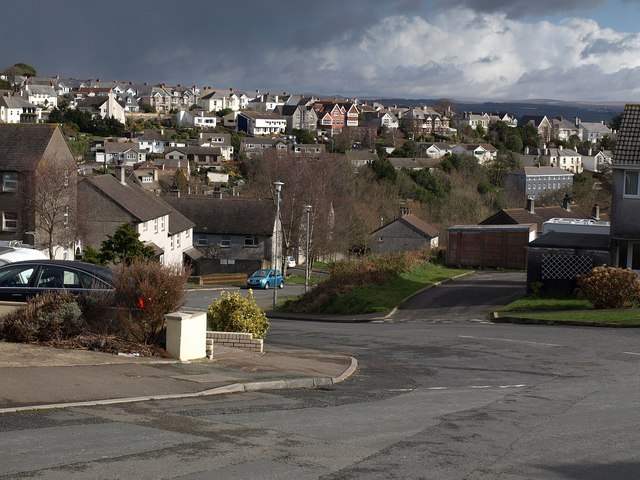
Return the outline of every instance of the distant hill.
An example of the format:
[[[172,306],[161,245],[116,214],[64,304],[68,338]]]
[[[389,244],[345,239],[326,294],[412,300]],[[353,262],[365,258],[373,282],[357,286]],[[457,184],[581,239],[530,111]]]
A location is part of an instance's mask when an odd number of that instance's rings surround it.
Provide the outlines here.
[[[541,99],[537,100],[492,102],[480,102],[458,101],[451,99],[454,111],[459,112],[467,111],[477,113],[490,113],[495,112],[508,113],[518,118],[524,115],[545,115],[549,118],[555,118],[559,116],[572,120],[577,117],[586,122],[598,122],[603,121],[607,123],[615,116],[624,110],[624,102],[599,103],[581,102],[571,102]],[[375,101],[387,106],[394,105],[403,106],[435,105],[443,99],[406,99],[385,98],[381,99],[365,99],[369,101]]]

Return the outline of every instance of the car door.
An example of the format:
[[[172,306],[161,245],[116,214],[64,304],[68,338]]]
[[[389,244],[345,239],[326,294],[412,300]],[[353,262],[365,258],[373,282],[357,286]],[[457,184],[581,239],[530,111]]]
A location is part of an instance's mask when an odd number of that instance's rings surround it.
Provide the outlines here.
[[[26,301],[28,297],[35,294],[34,289],[32,286],[37,275],[38,266],[34,265],[20,265],[4,269],[0,274],[0,301],[11,301],[22,302]]]

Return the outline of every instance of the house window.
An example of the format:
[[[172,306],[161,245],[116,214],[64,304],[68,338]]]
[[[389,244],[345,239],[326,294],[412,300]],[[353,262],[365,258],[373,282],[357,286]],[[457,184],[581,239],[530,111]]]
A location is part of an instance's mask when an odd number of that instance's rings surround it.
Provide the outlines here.
[[[220,245],[221,247],[226,248],[231,247],[231,238],[228,236],[223,236]]]
[[[640,196],[640,188],[639,184],[640,180],[640,171],[630,170],[625,170],[624,175],[624,196],[633,196],[635,197]]]
[[[621,242],[618,252],[618,266],[621,268],[628,268],[636,271],[640,271],[640,243],[628,242]]]
[[[174,236],[170,236],[170,246],[171,250],[174,250]]]
[[[200,246],[208,246],[208,240],[206,235],[199,235],[197,239],[197,245]]]
[[[181,246],[181,242],[180,233],[178,232],[176,236],[176,245],[179,249]]]
[[[245,236],[244,246],[247,247],[257,247],[259,244],[259,240],[257,236]]]
[[[16,212],[2,212],[2,230],[5,231],[13,231],[11,232],[17,231],[18,227],[18,220]]]
[[[148,223],[146,220],[142,225],[142,229],[143,231],[147,231],[148,229]]]
[[[16,192],[18,184],[18,172],[2,172],[2,192]]]
[[[156,218],[154,220],[154,232],[157,233],[158,233],[159,220],[160,219]]]

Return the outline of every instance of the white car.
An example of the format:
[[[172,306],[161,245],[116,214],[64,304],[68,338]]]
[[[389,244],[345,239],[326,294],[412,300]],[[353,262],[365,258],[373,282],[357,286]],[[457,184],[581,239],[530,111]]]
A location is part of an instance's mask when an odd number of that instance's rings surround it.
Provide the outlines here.
[[[0,242],[0,265],[3,265],[20,261],[27,260],[47,259],[48,257],[40,251],[29,247],[25,247],[19,242],[10,241],[12,242]]]
[[[295,267],[296,266],[296,262],[293,256],[287,256],[286,259],[286,266],[289,268]]]

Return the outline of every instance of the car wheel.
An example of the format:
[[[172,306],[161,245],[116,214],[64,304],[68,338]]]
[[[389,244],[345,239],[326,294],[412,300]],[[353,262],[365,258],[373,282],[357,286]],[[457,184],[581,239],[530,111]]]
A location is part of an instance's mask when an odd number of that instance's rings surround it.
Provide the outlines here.
[[[264,288],[266,290],[270,288],[269,284],[270,283],[266,282]]]
[[[281,282],[278,287],[279,288],[281,289],[284,288],[284,284],[285,283]]]

